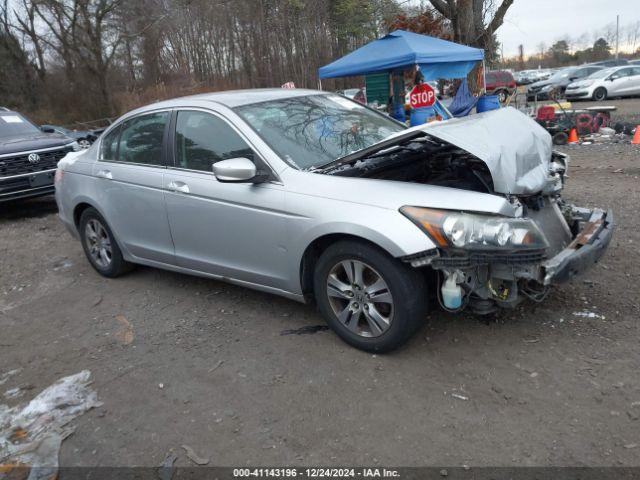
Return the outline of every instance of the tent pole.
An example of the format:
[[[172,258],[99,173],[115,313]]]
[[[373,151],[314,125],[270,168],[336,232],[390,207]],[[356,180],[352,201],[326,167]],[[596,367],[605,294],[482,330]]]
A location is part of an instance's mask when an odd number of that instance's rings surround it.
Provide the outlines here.
[[[486,96],[486,70],[485,65],[485,61],[484,57],[482,62],[483,76],[483,92]]]
[[[318,90],[322,91],[322,85],[320,77],[318,80]]]

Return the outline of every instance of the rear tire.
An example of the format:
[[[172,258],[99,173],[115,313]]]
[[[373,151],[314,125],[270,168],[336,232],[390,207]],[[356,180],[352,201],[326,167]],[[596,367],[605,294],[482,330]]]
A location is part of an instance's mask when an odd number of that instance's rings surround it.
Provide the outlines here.
[[[319,258],[314,271],[314,293],[319,309],[334,332],[347,343],[361,350],[380,353],[392,351],[406,342],[423,324],[427,308],[427,293],[424,277],[420,272],[392,257],[380,249],[365,242],[348,240],[335,243],[326,249]]]
[[[592,97],[594,101],[603,101],[607,99],[607,90],[603,87],[598,87],[593,93]]]
[[[124,260],[122,253],[114,236],[111,230],[106,222],[96,209],[90,207],[83,211],[79,223],[79,232],[83,248],[90,263],[97,272],[106,277],[113,278],[123,274],[129,271],[133,268],[132,264]]]

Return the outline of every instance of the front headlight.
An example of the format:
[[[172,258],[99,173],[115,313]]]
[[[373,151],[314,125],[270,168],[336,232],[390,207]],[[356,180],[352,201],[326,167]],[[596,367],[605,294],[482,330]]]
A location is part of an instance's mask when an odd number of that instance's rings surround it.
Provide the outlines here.
[[[544,86],[543,86],[540,91],[542,92],[546,92],[551,90],[553,87],[553,85],[549,84]]]
[[[515,249],[541,249],[549,247],[546,239],[535,223],[531,219],[514,218],[454,212],[409,206],[401,207],[400,212],[412,221],[426,233],[440,248],[456,248],[472,250]]]

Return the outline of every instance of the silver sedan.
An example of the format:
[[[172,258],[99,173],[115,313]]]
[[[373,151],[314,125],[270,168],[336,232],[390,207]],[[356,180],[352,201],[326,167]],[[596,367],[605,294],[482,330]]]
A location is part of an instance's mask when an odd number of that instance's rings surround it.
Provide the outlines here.
[[[73,236],[80,239],[90,264],[103,276],[115,277],[140,264],[218,279],[316,304],[332,329],[345,341],[366,351],[389,351],[401,345],[422,325],[429,302],[456,313],[466,308],[483,315],[516,304],[526,297],[540,302],[554,285],[569,279],[597,261],[608,245],[613,227],[611,212],[579,208],[564,201],[561,194],[569,158],[551,150],[550,136],[531,119],[510,108],[409,129],[387,117],[339,95],[307,90],[272,89],[213,93],[164,101],[130,112],[114,123],[88,150],[67,155],[58,166],[55,185],[60,217]]]

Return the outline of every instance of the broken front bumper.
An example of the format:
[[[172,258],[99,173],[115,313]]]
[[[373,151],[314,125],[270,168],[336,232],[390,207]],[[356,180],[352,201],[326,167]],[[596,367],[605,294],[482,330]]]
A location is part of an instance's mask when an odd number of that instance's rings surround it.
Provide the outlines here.
[[[607,249],[611,239],[614,227],[613,215],[611,211],[605,212],[596,208],[584,219],[586,223],[582,229],[569,245],[552,258],[543,263],[544,278],[543,285],[559,284],[567,281],[586,270],[598,261]]]

